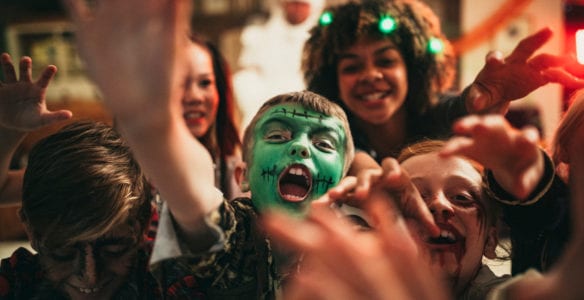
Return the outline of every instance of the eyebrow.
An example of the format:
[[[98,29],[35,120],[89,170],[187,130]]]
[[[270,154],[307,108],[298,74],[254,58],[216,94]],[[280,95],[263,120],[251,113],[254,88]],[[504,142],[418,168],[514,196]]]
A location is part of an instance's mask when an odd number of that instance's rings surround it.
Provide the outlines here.
[[[374,55],[378,55],[383,53],[389,50],[398,50],[398,48],[393,45],[388,45],[377,49],[374,51]],[[339,60],[346,59],[354,59],[359,57],[358,55],[350,52],[343,52],[339,54]]]
[[[296,123],[290,120],[294,118],[292,116],[288,116],[288,112],[283,116],[281,111],[278,115],[272,117],[264,122],[261,126],[261,128],[265,128],[275,123],[279,123],[288,128],[294,128]],[[336,131],[337,127],[324,125],[320,122],[320,126],[316,127],[312,130],[311,129],[312,134],[329,134],[338,141],[341,142],[341,137]],[[345,130],[342,127],[341,130]],[[315,118],[317,117],[312,117]]]
[[[457,175],[448,176],[446,184],[442,187],[447,188],[452,187],[452,183],[457,184],[463,184],[465,188],[471,189],[474,193],[480,194],[482,185],[482,180],[480,183],[476,183],[463,176]],[[428,180],[427,180],[425,176],[416,176],[409,179],[415,184],[417,183],[422,184],[426,184]]]

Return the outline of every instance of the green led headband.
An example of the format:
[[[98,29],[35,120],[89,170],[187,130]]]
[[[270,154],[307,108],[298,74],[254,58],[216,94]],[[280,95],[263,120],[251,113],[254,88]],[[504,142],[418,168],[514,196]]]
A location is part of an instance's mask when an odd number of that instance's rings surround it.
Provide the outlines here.
[[[428,44],[428,51],[432,54],[439,54],[443,52],[444,48],[444,44],[441,39],[433,37],[429,39]]]
[[[379,20],[378,25],[378,27],[381,33],[385,34],[389,34],[394,31],[397,27],[397,23],[394,18],[388,15],[382,15]]]
[[[333,16],[332,12],[328,11],[324,11],[321,15],[319,19],[319,24],[322,26],[326,26],[330,25],[333,21]]]

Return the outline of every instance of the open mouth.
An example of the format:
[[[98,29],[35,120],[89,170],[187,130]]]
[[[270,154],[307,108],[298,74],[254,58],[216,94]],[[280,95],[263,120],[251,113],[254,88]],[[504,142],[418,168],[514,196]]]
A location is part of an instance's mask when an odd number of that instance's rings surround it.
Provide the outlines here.
[[[375,93],[371,93],[363,95],[360,96],[361,99],[365,101],[371,101],[380,100],[386,97],[389,93],[387,92],[377,92]]]
[[[68,285],[81,293],[89,295],[90,294],[94,294],[99,292],[106,286],[114,280],[112,279],[110,279],[105,282],[94,287],[82,287],[78,286],[68,283],[66,284]]]
[[[183,114],[183,118],[188,121],[189,120],[196,120],[204,117],[204,113],[203,112],[189,111],[191,112],[186,112]]]
[[[455,244],[458,240],[456,236],[453,232],[448,230],[442,229],[440,233],[440,236],[436,237],[430,237],[427,241],[428,243],[433,244]]]
[[[443,266],[451,262],[461,262],[466,252],[466,239],[455,227],[450,224],[446,224],[437,224],[440,229],[440,235],[436,237],[429,237],[425,239],[426,245],[432,256],[433,262],[438,263]]]
[[[449,224],[437,224],[440,229],[440,235],[436,237],[429,237],[426,239],[426,243],[438,246],[443,245],[447,246],[456,244],[460,242],[464,242],[464,238],[457,229],[453,226]]]
[[[291,202],[300,202],[306,199],[312,188],[312,177],[310,172],[306,166],[299,164],[293,164],[285,169],[280,175],[278,181],[278,191],[282,199]]]

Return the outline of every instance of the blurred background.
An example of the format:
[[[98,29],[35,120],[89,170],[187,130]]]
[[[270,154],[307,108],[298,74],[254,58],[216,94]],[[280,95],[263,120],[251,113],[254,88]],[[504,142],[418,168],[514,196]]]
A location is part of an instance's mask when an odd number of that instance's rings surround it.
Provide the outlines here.
[[[540,51],[554,54],[577,55],[576,44],[580,43],[584,52],[584,0],[426,0],[440,18],[443,30],[454,45],[459,56],[458,75],[454,90],[460,90],[470,83],[484,64],[485,55],[491,50],[497,49],[508,55],[521,39],[546,26],[553,30],[554,36]],[[85,118],[111,122],[111,118],[101,104],[99,92],[85,73],[83,64],[75,48],[75,33],[59,0],[0,0],[0,52],[9,52],[16,62],[20,56],[27,55],[33,57],[33,77],[48,64],[56,64],[60,70],[48,89],[47,98],[50,108],[64,107],[73,111],[76,119]],[[316,21],[323,5],[341,3],[346,1],[338,0],[192,0],[194,5],[192,24],[195,31],[203,34],[218,46],[236,75],[246,67],[242,55],[245,28],[267,24],[281,11],[282,2],[302,2],[311,5],[310,18],[301,21],[303,35]],[[572,91],[550,84],[535,91],[523,100],[514,102],[507,117],[518,126],[530,124],[539,128],[545,142],[549,140],[566,105],[566,100]],[[7,257],[17,245],[26,244],[26,237],[16,215],[17,208],[0,208],[0,257]],[[61,124],[30,135],[20,148],[13,162],[13,168],[22,168],[26,163],[26,153],[38,139],[45,136],[65,124]],[[246,111],[246,102],[238,98],[240,108]],[[289,24],[282,27],[285,33],[295,29]],[[576,39],[578,30],[582,30],[580,41]],[[288,51],[287,45],[281,44],[282,52]],[[270,36],[263,36],[263,42],[269,42]],[[580,53],[582,57],[580,63],[584,64],[584,53]],[[283,65],[287,60],[279,60]]]

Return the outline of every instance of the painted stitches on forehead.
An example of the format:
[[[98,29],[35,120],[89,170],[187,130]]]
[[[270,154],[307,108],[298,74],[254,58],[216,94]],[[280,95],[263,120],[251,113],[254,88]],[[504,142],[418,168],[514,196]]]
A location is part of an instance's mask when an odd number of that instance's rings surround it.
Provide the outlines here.
[[[317,120],[318,122],[322,122],[327,116],[310,111],[306,109],[300,110],[295,109],[297,108],[289,109],[285,107],[279,107],[272,112],[271,115],[276,115],[281,114],[287,117],[296,118],[303,118],[307,120],[314,119],[312,120]]]

